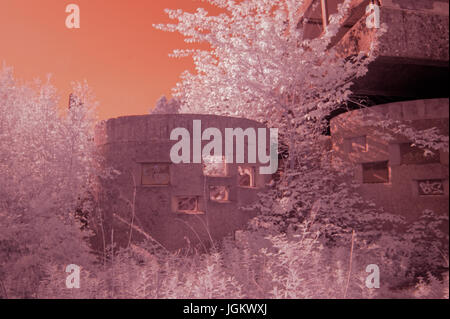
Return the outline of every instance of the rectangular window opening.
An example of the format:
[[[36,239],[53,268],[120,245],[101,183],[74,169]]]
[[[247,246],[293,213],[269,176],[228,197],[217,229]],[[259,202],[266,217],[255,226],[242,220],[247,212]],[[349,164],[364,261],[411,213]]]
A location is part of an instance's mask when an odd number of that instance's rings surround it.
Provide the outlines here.
[[[229,200],[229,191],[230,191],[228,186],[210,186],[209,189],[210,200],[216,202],[228,202]]]
[[[203,160],[203,174],[207,176],[210,176],[223,177],[227,176],[227,168],[224,156],[210,156],[212,155],[205,157]]]
[[[199,214],[204,213],[199,210],[199,197],[197,196],[177,196],[173,199],[175,199],[175,211],[190,214]]]
[[[389,172],[388,161],[383,161],[381,162],[364,163],[362,164],[363,174],[363,183],[388,183],[389,181]]]
[[[401,164],[411,165],[412,164],[423,164],[436,163],[440,163],[440,156],[439,151],[434,151],[433,154],[425,155],[425,150],[413,145],[412,143],[401,143],[400,148]]]
[[[365,135],[363,136],[345,138],[345,146],[347,150],[347,152],[351,153],[366,152],[367,152],[368,148],[367,143],[367,139]]]
[[[169,185],[170,181],[170,165],[162,163],[143,163],[141,170],[141,185]]]
[[[255,179],[255,168],[250,166],[238,166],[238,185],[241,187],[254,187],[256,186]]]
[[[361,136],[357,137],[351,138],[350,142],[351,144],[351,151],[354,152],[367,152],[367,143],[366,136]]]

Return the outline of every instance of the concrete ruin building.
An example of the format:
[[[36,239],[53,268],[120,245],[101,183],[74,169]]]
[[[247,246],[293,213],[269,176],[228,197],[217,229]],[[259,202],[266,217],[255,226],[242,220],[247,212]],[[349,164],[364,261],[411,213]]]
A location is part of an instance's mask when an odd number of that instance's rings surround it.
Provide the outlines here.
[[[366,9],[369,4],[376,4],[379,9],[380,24],[386,24],[387,32],[381,37],[378,58],[369,67],[369,72],[352,86],[353,99],[371,107],[362,109],[358,104],[349,105],[347,109],[342,109],[342,114],[335,113],[330,122],[331,143],[335,155],[353,163],[355,180],[361,184],[359,190],[362,195],[391,212],[403,216],[409,221],[414,221],[426,208],[440,214],[448,214],[449,187],[448,176],[449,153],[444,149],[428,157],[403,136],[396,134],[389,140],[381,136],[379,127],[368,124],[370,120],[388,118],[419,130],[436,127],[442,135],[448,136],[449,130],[448,122],[449,112],[448,85],[449,39],[449,0],[391,0],[369,1],[354,0],[349,14],[342,29],[333,41],[333,45],[345,56],[353,54],[365,49],[373,36],[375,29],[367,27],[366,21],[367,17]],[[337,11],[337,5],[343,0],[307,0],[304,9],[308,18],[307,36],[312,37],[317,36],[326,24],[328,15]]]
[[[256,202],[258,192],[263,190],[271,175],[259,174],[260,162],[248,163],[248,138],[244,139],[244,163],[225,163],[224,157],[198,163],[173,163],[170,157],[170,150],[177,141],[169,139],[171,131],[176,128],[186,128],[193,137],[193,120],[201,120],[202,128],[218,128],[225,139],[225,128],[257,129],[266,127],[257,122],[246,119],[211,115],[175,114],[159,114],[155,115],[127,116],[107,120],[97,127],[96,142],[105,159],[105,166],[120,171],[120,175],[111,179],[102,179],[102,194],[101,203],[103,215],[103,234],[105,242],[111,242],[111,235],[120,244],[147,239],[154,241],[169,249],[176,249],[188,246],[195,247],[210,246],[211,242],[232,234],[235,230],[243,228],[249,219],[255,216],[255,211],[239,208]],[[235,155],[238,143],[233,146]],[[208,141],[202,140],[202,148]]]
[[[442,151],[427,158],[404,137],[396,136],[393,140],[381,139],[376,128],[367,124],[366,119],[376,117],[394,119],[418,129],[437,127],[441,134],[448,135],[449,101],[448,97],[449,23],[449,0],[355,0],[341,30],[332,43],[345,57],[365,49],[372,39],[374,31],[366,26],[366,7],[373,2],[380,8],[380,23],[386,23],[388,30],[380,41],[379,58],[369,66],[369,72],[352,86],[353,100],[370,107],[361,109],[357,102],[333,114],[330,122],[331,144],[335,154],[353,164],[356,179],[360,182],[360,193],[391,212],[402,215],[412,222],[426,208],[441,214],[448,214],[449,183],[448,178],[448,152]],[[123,172],[117,178],[103,181],[103,242],[110,242],[111,237],[121,243],[151,238],[170,249],[206,244],[230,234],[243,227],[256,212],[240,210],[240,205],[255,202],[258,191],[264,189],[268,176],[259,175],[256,165],[219,163],[212,167],[201,164],[172,164],[169,158],[170,147],[174,142],[169,140],[169,132],[176,127],[184,127],[192,131],[192,119],[200,119],[205,127],[211,126],[223,129],[227,127],[264,127],[259,123],[244,119],[209,115],[160,114],[156,115],[130,116],[111,119],[99,126],[96,142],[106,158],[106,165]],[[305,0],[303,8],[307,19],[299,22],[305,25],[305,36],[312,38],[319,35],[327,25],[329,15],[335,13],[341,0]]]
[[[336,155],[349,161],[354,164],[354,177],[360,185],[359,190],[364,197],[370,199],[390,212],[401,215],[409,222],[416,220],[424,210],[428,209],[440,214],[448,214],[449,187],[448,178],[448,153],[442,150],[426,157],[423,150],[415,146],[402,135],[394,134],[392,139],[387,139],[380,131],[379,127],[372,125],[365,125],[365,119],[369,120],[390,118],[418,129],[437,127],[443,133],[448,132],[448,114],[449,106],[448,99],[427,99],[392,103],[374,106],[368,109],[356,110],[342,114],[332,119],[331,126],[333,150]]]

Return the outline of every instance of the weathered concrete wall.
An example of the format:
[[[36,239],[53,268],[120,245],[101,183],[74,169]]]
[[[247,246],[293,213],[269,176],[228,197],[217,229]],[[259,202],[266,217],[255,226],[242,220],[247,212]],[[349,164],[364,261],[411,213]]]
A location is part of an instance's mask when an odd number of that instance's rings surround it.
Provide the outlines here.
[[[440,214],[448,214],[449,187],[448,174],[448,153],[442,151],[430,157],[424,157],[422,152],[410,146],[409,141],[402,136],[393,134],[393,140],[387,140],[383,131],[378,127],[369,124],[372,120],[387,118],[393,119],[420,130],[437,126],[441,134],[448,136],[449,129],[448,125],[449,105],[449,99],[430,99],[386,104],[349,112],[340,115],[331,120],[331,130],[332,148],[336,156],[352,163],[354,168],[354,178],[360,183],[359,192],[365,197],[372,200],[389,211],[403,216],[410,221],[416,219],[424,209],[430,209]],[[369,163],[386,163],[387,169],[372,169]]]
[[[388,7],[398,9],[413,10],[420,11],[433,14],[440,14],[449,15],[449,0],[413,0],[415,1],[407,0],[382,0],[382,7]]]
[[[96,142],[105,157],[105,167],[112,167],[122,173],[113,180],[102,180],[101,199],[106,231],[105,235],[106,241],[110,243],[111,229],[114,228],[114,240],[121,244],[126,244],[131,236],[131,241],[139,241],[150,236],[169,249],[176,249],[187,246],[189,242],[193,246],[208,246],[211,240],[220,239],[238,229],[242,228],[251,217],[255,216],[254,212],[240,210],[239,206],[254,202],[257,198],[257,193],[264,189],[268,176],[259,174],[258,170],[259,164],[246,164],[226,163],[226,176],[205,176],[202,164],[173,164],[170,158],[170,149],[176,142],[169,139],[172,129],[180,127],[186,128],[192,136],[193,120],[201,120],[202,130],[213,126],[222,132],[222,143],[224,147],[225,128],[254,128],[265,127],[261,124],[247,119],[207,115],[172,114],[162,115],[128,116],[111,119],[98,126],[96,137]],[[251,186],[238,186],[238,166],[251,166],[254,170],[254,180]],[[148,166],[159,165],[162,173],[156,177],[161,179],[160,185],[148,185],[144,171]],[[196,197],[197,210],[193,211],[179,211],[177,199],[184,196]],[[211,200],[210,192],[213,185],[228,186],[229,194],[227,200],[217,201]],[[170,175],[166,181],[164,177],[166,173]],[[209,142],[202,140],[202,146]]]
[[[378,56],[383,57],[398,58],[432,62],[448,61],[449,57],[449,25],[448,2],[434,1],[392,1],[382,1],[380,9],[380,23],[387,25],[387,32],[383,35],[379,41],[379,49]],[[354,54],[368,49],[374,35],[375,29],[369,29],[366,25],[366,15],[364,14],[340,40],[336,47],[345,55]]]
[[[369,65],[367,74],[355,80],[351,89],[354,94],[376,97],[394,97],[385,101],[396,100],[400,97],[408,100],[443,97],[447,97],[448,76],[449,40],[449,0],[381,0],[375,1],[380,7],[380,23],[387,27],[387,32],[380,37],[376,53],[377,59]],[[366,0],[352,0],[349,9],[340,29],[331,42],[330,47],[334,47],[341,56],[345,57],[369,50],[376,34],[376,29],[368,27],[366,23],[368,16],[366,9],[372,1]],[[306,1],[306,16],[309,20],[300,19],[299,26],[305,21],[305,37],[310,38],[315,38],[323,32],[321,13],[321,6],[319,1]],[[326,0],[328,13],[333,14],[337,12],[337,6],[344,0]]]

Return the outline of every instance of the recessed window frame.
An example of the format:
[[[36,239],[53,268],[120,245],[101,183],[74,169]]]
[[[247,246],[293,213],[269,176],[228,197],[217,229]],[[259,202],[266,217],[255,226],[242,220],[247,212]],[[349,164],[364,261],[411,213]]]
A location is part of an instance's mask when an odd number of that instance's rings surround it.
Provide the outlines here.
[[[367,136],[365,135],[361,135],[363,136],[357,136],[350,139],[350,142],[351,152],[355,153],[358,152],[366,152],[368,151]],[[363,143],[359,143],[358,140],[359,139],[363,139]]]
[[[225,156],[213,156],[211,155],[206,158],[202,158],[202,171],[204,176],[213,177],[228,177],[228,166],[225,160]],[[204,171],[206,170],[209,165],[211,170],[214,166],[219,166],[219,165],[223,166],[222,173],[218,174],[211,174],[207,172]]]
[[[204,214],[204,213],[200,208],[200,200],[201,202],[200,196],[194,195],[175,195],[177,196],[173,196],[172,201],[173,199],[173,210],[177,213],[185,214],[189,215]],[[181,198],[194,198],[195,200],[195,209],[193,210],[180,209],[179,204]]]
[[[209,200],[216,203],[229,203],[230,201],[230,194],[231,188],[230,186],[222,185],[209,185],[208,189],[209,193]],[[218,200],[211,197],[211,194],[214,188],[224,188],[226,194],[225,199]]]
[[[247,165],[238,165],[237,170],[237,183],[238,187],[249,188],[256,188],[256,168],[255,166]],[[247,175],[249,174],[241,174],[241,170],[245,171],[250,169],[251,170],[250,179],[250,184],[249,186],[245,185],[241,185],[240,180],[241,176]]]
[[[399,143],[400,157],[400,165],[420,165],[433,164],[437,164],[441,162],[440,157],[440,151],[434,151],[434,154],[427,158],[424,154],[424,150],[423,150],[416,146],[413,146],[413,143]],[[408,156],[413,158],[413,161],[410,157],[409,159]]]
[[[152,187],[169,186],[171,182],[171,167],[170,163],[156,162],[141,162],[140,165],[140,185],[143,186],[148,187]],[[144,181],[146,175],[144,173],[145,168],[146,170],[146,166],[151,166],[149,165],[155,166],[159,165],[160,166],[165,166],[167,169],[167,182],[155,183],[148,183]]]
[[[361,163],[362,173],[362,183],[365,184],[389,184],[391,179],[391,173],[389,163],[389,161],[374,161],[376,162],[371,162]],[[375,170],[379,170],[384,169],[385,167],[387,171],[386,173],[387,175],[385,179],[382,178],[378,181],[368,181],[365,171],[370,169]]]
[[[347,151],[349,153],[364,153],[368,152],[368,150],[367,135],[359,135],[361,136],[346,137],[344,141],[346,145]],[[357,140],[362,139],[363,139],[363,143],[361,143]]]

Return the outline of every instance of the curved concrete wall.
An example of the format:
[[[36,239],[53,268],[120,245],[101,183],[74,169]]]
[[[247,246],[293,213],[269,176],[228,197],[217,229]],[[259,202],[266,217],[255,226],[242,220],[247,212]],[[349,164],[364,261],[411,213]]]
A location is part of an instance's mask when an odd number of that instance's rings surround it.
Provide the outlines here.
[[[112,167],[122,173],[114,179],[110,180],[103,179],[100,192],[103,212],[106,243],[110,241],[111,231],[114,227],[114,240],[121,244],[127,244],[131,232],[132,241],[139,241],[150,236],[169,249],[176,249],[188,245],[197,246],[210,245],[211,239],[216,240],[224,237],[243,227],[250,218],[255,216],[255,212],[240,210],[239,206],[253,203],[257,198],[257,193],[264,189],[268,175],[259,175],[258,170],[259,164],[226,164],[226,176],[208,176],[204,174],[202,164],[173,164],[170,158],[170,149],[176,142],[169,139],[172,129],[182,127],[187,129],[192,136],[193,120],[201,120],[202,130],[213,126],[221,131],[223,141],[225,128],[264,128],[262,124],[245,119],[210,115],[170,114],[159,115],[128,116],[111,119],[99,124],[96,134],[96,142],[105,158],[105,167]],[[185,197],[196,197],[197,212],[181,212],[177,207],[177,199]],[[254,179],[250,186],[238,186],[239,166],[254,169]],[[151,169],[156,164],[159,178],[163,177],[162,185],[148,185],[144,175],[145,166]],[[210,193],[214,186],[227,187],[228,193],[226,200],[218,201],[211,200]],[[202,140],[202,146],[209,142]],[[135,208],[133,217],[133,202]]]
[[[368,125],[368,120],[388,118],[396,120],[420,130],[437,126],[441,134],[448,136],[448,129],[449,99],[429,99],[386,104],[349,112],[342,114],[331,120],[331,132],[332,146],[335,156],[342,158],[354,164],[354,178],[361,183],[359,190],[361,194],[393,213],[404,216],[407,220],[411,221],[417,218],[423,210],[430,209],[441,214],[448,214],[449,187],[448,176],[448,152],[441,151],[430,157],[424,157],[421,151],[411,146],[408,140],[400,135],[393,135],[393,139],[388,141],[380,128]]]

